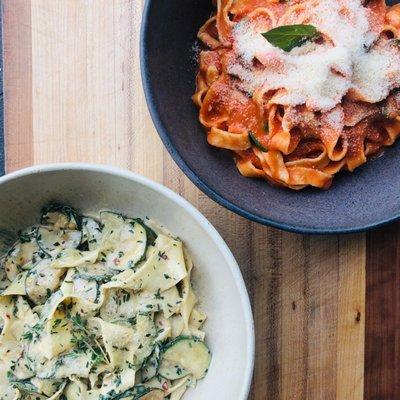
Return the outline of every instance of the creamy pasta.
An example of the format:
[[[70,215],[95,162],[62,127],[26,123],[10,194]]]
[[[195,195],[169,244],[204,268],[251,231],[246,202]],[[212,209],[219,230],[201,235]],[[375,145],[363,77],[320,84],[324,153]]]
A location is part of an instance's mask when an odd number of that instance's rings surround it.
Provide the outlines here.
[[[198,37],[202,45],[200,54],[194,101],[199,108],[199,118],[207,133],[207,141],[213,146],[230,150],[234,153],[237,168],[243,176],[266,179],[273,184],[299,190],[309,186],[327,189],[338,172],[344,170],[353,171],[394,143],[400,134],[400,4],[388,7],[383,0],[219,0],[214,2],[216,6],[215,12],[199,30]]]
[[[206,375],[211,359],[210,352],[204,342],[204,333],[200,330],[207,316],[196,307],[197,301],[191,285],[192,262],[181,240],[150,221],[130,218],[108,211],[100,212],[99,219],[81,216],[69,206],[53,205],[43,209],[40,224],[21,230],[16,242],[0,260],[0,388],[0,400],[22,399],[107,400],[115,399],[140,400],[181,399],[188,387],[193,386]]]

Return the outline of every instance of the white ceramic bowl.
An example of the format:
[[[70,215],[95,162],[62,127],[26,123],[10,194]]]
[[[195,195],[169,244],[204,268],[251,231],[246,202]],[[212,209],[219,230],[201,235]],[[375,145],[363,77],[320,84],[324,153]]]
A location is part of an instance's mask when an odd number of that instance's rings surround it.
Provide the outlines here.
[[[119,211],[129,216],[152,217],[161,223],[185,242],[193,258],[196,269],[193,279],[196,293],[200,299],[201,307],[209,316],[204,329],[213,357],[208,374],[204,380],[199,382],[197,388],[188,392],[184,398],[188,400],[246,400],[250,388],[254,359],[254,331],[252,314],[248,295],[239,268],[231,252],[219,234],[203,215],[185,200],[167,188],[136,174],[107,166],[87,164],[55,164],[27,168],[0,178],[0,229],[15,231],[38,220],[40,210],[43,205],[52,201],[56,201],[71,205],[84,213],[91,213],[104,209]]]

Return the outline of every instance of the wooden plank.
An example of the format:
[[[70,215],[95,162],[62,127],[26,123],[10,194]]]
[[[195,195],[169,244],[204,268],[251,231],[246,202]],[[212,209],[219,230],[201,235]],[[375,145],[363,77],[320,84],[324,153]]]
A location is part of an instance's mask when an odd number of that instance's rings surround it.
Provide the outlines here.
[[[44,0],[26,1],[4,0],[5,11],[14,16],[5,26],[6,93],[10,94],[13,107],[6,108],[8,171],[34,163],[65,161],[102,162],[133,170],[168,186],[193,203],[214,224],[231,248],[241,267],[252,301],[256,326],[256,363],[251,400],[362,399],[364,360],[365,236],[329,237],[310,237],[286,233],[250,222],[220,207],[193,186],[165,151],[149,117],[141,86],[138,47],[142,1],[134,0],[58,0]],[[25,31],[27,45],[15,46],[19,33]]]
[[[256,337],[257,351],[255,375],[255,399],[289,399],[363,399],[363,379],[364,311],[365,286],[364,264],[365,241],[362,235],[347,236],[346,239],[334,237],[309,237],[285,233],[253,225],[251,230],[253,250],[251,282],[253,286],[253,297],[257,336]]]
[[[337,357],[337,399],[343,400],[350,399],[362,399],[364,391],[364,349],[365,327],[365,265],[366,243],[364,234],[362,235],[348,235],[339,238],[339,273],[338,296]]]
[[[367,331],[365,347],[365,400],[390,399],[400,399],[400,361],[399,357],[400,345],[400,234],[400,224],[395,224],[386,228],[377,230],[368,234],[367,243],[367,250],[366,317],[366,327]]]
[[[33,154],[32,104],[32,72],[31,13],[29,0],[3,1],[3,43],[4,65],[5,131],[5,153],[6,173],[27,166],[32,165],[34,161]],[[7,132],[13,133],[7,136]]]
[[[319,398],[334,399],[336,392],[336,353],[337,289],[338,279],[337,270],[338,252],[337,241],[336,237],[320,238],[303,236],[296,239],[293,235],[288,235],[285,239],[285,257],[283,261],[283,275],[285,279],[283,290],[284,301],[283,305],[284,325],[282,335],[284,356],[283,385],[284,389],[283,398]]]
[[[253,309],[256,329],[256,362],[254,374],[254,400],[271,399],[281,399],[283,390],[282,385],[283,381],[282,374],[285,364],[282,355],[282,298],[283,267],[282,262],[283,253],[282,248],[284,233],[274,229],[268,229],[256,224],[252,224],[250,240],[252,248],[251,259],[248,267],[251,273],[246,280],[247,285],[252,284]]]

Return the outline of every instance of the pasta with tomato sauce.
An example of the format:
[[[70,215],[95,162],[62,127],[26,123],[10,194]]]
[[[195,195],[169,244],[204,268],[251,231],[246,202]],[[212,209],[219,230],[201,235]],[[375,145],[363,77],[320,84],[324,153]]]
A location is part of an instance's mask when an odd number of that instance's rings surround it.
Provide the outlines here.
[[[233,151],[238,171],[246,177],[263,178],[274,184],[298,190],[308,186],[326,189],[330,187],[334,175],[342,170],[352,171],[394,143],[400,132],[400,5],[387,7],[384,0],[219,0],[214,3],[216,11],[199,30],[198,37],[202,44],[193,100],[199,108],[199,120],[206,130],[208,144]]]

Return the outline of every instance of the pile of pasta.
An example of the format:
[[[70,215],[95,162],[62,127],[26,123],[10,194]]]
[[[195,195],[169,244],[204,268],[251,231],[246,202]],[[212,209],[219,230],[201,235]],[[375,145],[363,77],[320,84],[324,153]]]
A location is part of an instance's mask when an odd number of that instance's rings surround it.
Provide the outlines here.
[[[196,381],[206,375],[211,358],[210,352],[204,342],[204,334],[200,329],[207,316],[196,308],[197,299],[191,287],[190,275],[193,265],[181,241],[162,229],[138,219],[133,219],[111,212],[101,212],[99,220],[82,216],[68,206],[54,205],[44,209],[40,223],[21,231],[17,241],[0,261],[0,330],[0,399],[5,400],[24,399],[109,400],[113,399],[140,400],[181,399],[188,387],[195,387]]]
[[[330,186],[334,175],[341,170],[352,171],[372,157],[379,156],[384,148],[393,144],[400,133],[400,5],[387,7],[384,0],[293,0],[289,1],[271,0],[219,0],[214,2],[217,11],[201,28],[198,34],[202,47],[199,57],[199,68],[193,100],[200,109],[199,118],[206,131],[209,144],[233,151],[238,169],[243,176],[267,179],[270,183],[298,190],[310,185],[325,189]],[[303,42],[297,47],[286,51],[269,43],[261,34],[279,27],[305,25],[315,27],[319,35],[316,40]]]

